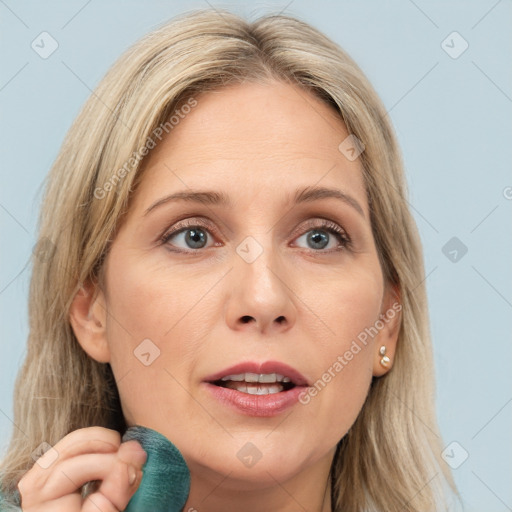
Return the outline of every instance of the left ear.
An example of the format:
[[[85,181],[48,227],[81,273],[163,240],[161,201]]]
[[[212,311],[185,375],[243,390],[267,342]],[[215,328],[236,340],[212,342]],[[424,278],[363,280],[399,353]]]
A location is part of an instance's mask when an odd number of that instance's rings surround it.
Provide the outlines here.
[[[87,354],[98,362],[105,363],[110,362],[110,353],[107,339],[106,324],[107,317],[106,312],[106,304],[105,297],[99,286],[89,281],[82,285],[76,294],[70,307],[69,314],[69,319],[77,340]]]
[[[374,326],[378,328],[378,333],[375,338],[373,347],[374,353],[373,376],[379,377],[387,373],[392,367],[401,324],[401,313],[402,307],[400,293],[398,285],[387,284],[385,290],[379,319]]]

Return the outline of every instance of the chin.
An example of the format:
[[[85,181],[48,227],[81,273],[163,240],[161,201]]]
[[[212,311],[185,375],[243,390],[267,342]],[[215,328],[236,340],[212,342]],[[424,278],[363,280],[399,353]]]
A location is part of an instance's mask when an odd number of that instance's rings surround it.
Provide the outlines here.
[[[314,464],[326,454],[322,452],[313,453],[304,448],[300,448],[298,443],[293,443],[289,446],[280,443],[265,441],[266,434],[252,436],[253,441],[242,442],[238,440],[230,445],[216,445],[205,449],[200,457],[185,457],[192,475],[196,474],[215,481],[219,480],[219,475],[223,480],[223,487],[239,490],[262,489],[290,479],[310,466]]]

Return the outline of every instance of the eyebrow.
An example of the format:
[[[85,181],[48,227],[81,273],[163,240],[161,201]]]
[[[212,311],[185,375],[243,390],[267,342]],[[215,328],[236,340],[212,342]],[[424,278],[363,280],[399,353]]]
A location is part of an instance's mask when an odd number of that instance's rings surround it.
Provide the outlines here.
[[[144,217],[152,211],[165,204],[176,201],[180,201],[200,203],[206,205],[217,205],[229,207],[232,203],[228,195],[222,192],[207,190],[203,191],[181,191],[166,196],[158,200],[145,210]],[[357,200],[348,194],[338,189],[322,187],[307,187],[305,188],[296,190],[289,202],[296,204],[311,202],[322,199],[332,198],[337,199],[352,207],[365,219],[364,211]]]

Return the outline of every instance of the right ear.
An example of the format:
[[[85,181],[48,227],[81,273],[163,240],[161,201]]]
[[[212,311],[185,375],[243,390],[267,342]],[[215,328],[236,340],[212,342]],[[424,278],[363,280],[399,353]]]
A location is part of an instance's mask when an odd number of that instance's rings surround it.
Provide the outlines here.
[[[82,284],[79,290],[76,294],[69,309],[69,319],[76,337],[85,352],[91,357],[97,361],[103,363],[110,362],[110,352],[107,339],[106,323],[107,315],[105,297],[101,289],[96,285],[89,281],[86,283]]]

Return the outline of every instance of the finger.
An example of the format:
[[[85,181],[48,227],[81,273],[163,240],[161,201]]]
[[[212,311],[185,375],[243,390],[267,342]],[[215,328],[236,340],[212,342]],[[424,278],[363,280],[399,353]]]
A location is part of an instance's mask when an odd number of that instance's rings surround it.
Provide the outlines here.
[[[99,492],[97,492],[88,496],[85,500],[81,508],[81,512],[120,512],[121,509],[117,508],[109,499]]]
[[[147,454],[137,442],[133,443],[126,442],[122,444],[117,454],[118,460],[116,466],[101,483],[98,491],[104,495],[108,500],[121,510],[124,510],[133,495],[139,486],[143,475],[142,470],[142,466],[146,460]]]
[[[104,484],[107,480],[112,485],[124,488],[134,484],[129,482],[136,473],[142,471],[142,459],[137,451],[130,452],[130,447],[124,453],[125,460],[121,460],[117,454],[90,454],[74,457],[61,463],[47,480],[43,490],[46,495],[46,499],[53,499],[74,492],[87,482],[100,479]],[[136,454],[136,458],[130,458],[130,453]],[[101,490],[104,485],[100,485]]]
[[[80,511],[82,505],[83,499],[80,493],[73,493],[57,500],[49,501],[42,503],[27,504],[22,498],[20,509],[16,508],[16,510],[22,510],[23,512],[36,510],[38,512],[61,512]]]
[[[147,454],[138,440],[131,440],[122,443],[117,451],[117,455],[120,460],[139,467],[143,466],[147,459]]]
[[[117,451],[121,443],[121,438],[120,433],[114,430],[101,427],[87,427],[73,431],[68,434],[52,447],[58,452],[60,458],[64,459],[85,453],[104,453]]]
[[[37,459],[36,464],[34,464],[34,473],[41,469],[46,470],[59,459],[62,460],[78,455],[86,453],[103,453],[116,452],[121,442],[121,438],[119,432],[101,427],[89,427],[74,431],[67,435]]]
[[[38,480],[31,486],[21,481],[19,486],[23,502],[31,505],[57,499],[77,491],[87,482],[97,480],[103,480],[114,477],[128,487],[129,477],[128,468],[136,469],[131,465],[118,459],[117,454],[87,454],[77,456],[63,461],[56,465],[44,480]]]
[[[51,476],[51,472],[56,463],[61,462],[74,456],[90,453],[112,453],[116,452],[121,442],[120,434],[115,431],[101,427],[89,427],[74,431],[67,435],[41,456],[27,473],[23,477],[19,482],[18,487],[21,493],[30,488],[43,486],[45,481]]]

